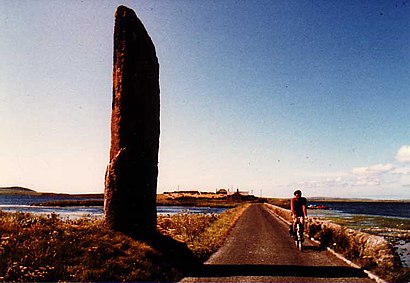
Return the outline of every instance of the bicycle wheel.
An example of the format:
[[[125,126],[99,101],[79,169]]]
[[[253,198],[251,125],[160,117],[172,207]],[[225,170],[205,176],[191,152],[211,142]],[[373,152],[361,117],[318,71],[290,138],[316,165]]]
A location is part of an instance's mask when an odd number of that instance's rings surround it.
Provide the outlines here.
[[[302,241],[301,240],[297,240],[297,247],[300,252],[302,252],[303,248]]]
[[[301,250],[302,252],[303,246],[303,227],[301,223],[297,223],[297,229],[296,227],[297,233],[297,238],[296,245],[300,252]]]

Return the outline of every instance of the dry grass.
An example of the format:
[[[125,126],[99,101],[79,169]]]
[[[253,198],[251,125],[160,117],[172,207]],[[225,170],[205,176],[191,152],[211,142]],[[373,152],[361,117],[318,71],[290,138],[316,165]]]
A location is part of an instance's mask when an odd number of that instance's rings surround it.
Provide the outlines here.
[[[268,198],[268,203],[274,205],[281,207],[285,209],[290,209],[290,199],[274,198]]]
[[[183,275],[180,267],[186,262],[176,262],[164,248],[142,242],[121,233],[109,230],[103,225],[103,221],[93,219],[61,220],[57,215],[53,214],[46,217],[22,213],[7,213],[0,211],[0,281],[22,281],[26,282],[41,281],[136,281],[176,281]],[[187,245],[199,258],[204,259],[211,254],[218,248],[243,209],[237,208],[219,215],[190,215],[184,214],[166,217],[159,217],[159,231]],[[185,245],[179,246],[167,241],[162,242],[171,244],[174,253],[179,253]],[[214,231],[219,230],[219,235]]]
[[[158,219],[159,230],[162,234],[170,236],[176,240],[186,243],[189,249],[193,251],[194,255],[198,257],[202,261],[204,261],[222,245],[225,238],[249,204],[246,204],[226,211],[220,214],[199,214],[195,215],[189,214],[178,214],[170,216],[160,216]]]
[[[161,259],[160,254],[149,246],[120,233],[107,230],[101,220],[82,219],[73,221],[63,221],[53,214],[47,217],[18,213],[0,213],[0,231],[1,235],[0,252],[1,257],[0,274],[0,280],[5,281],[124,281],[168,279],[158,274],[161,267]]]

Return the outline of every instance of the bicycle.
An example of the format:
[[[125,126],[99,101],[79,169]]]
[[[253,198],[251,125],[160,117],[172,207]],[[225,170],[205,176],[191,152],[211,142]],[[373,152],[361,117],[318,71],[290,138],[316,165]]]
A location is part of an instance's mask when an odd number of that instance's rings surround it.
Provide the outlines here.
[[[296,218],[295,231],[295,238],[294,236],[295,243],[298,249],[298,250],[302,252],[303,248],[304,236],[304,228],[303,217],[298,217]]]

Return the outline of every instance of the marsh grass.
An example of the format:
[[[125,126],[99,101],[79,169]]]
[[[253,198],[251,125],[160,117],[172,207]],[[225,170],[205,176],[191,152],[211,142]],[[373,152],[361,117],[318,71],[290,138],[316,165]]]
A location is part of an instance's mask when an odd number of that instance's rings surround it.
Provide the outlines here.
[[[342,225],[356,230],[363,231],[373,234],[380,235],[380,233],[390,233],[395,236],[406,238],[406,237],[410,238],[410,219],[406,218],[400,218],[368,215],[352,214],[347,217],[347,216],[340,217],[340,216],[328,214],[318,218],[324,218],[330,220],[334,223]]]
[[[8,213],[0,211],[0,281],[43,282],[50,281],[177,281],[182,277],[181,262],[176,262],[161,249],[118,232],[107,229],[101,219],[90,219],[84,218],[73,220],[62,220],[55,214],[40,216],[24,213]],[[183,214],[158,218],[158,231],[188,246],[199,259],[204,260],[220,246],[230,229],[245,208],[239,207],[232,210],[227,211],[220,215],[193,215]]]

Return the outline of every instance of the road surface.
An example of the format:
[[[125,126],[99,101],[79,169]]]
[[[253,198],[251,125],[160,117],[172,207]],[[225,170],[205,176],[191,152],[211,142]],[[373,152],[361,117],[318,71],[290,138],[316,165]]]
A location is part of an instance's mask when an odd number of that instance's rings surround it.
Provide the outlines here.
[[[351,267],[326,250],[322,250],[316,245],[309,241],[305,241],[305,249],[301,253],[297,248],[292,238],[289,237],[287,225],[275,216],[271,214],[263,204],[253,204],[246,210],[233,229],[222,247],[207,261],[202,269],[189,277],[184,278],[181,282],[373,282],[363,271]]]

